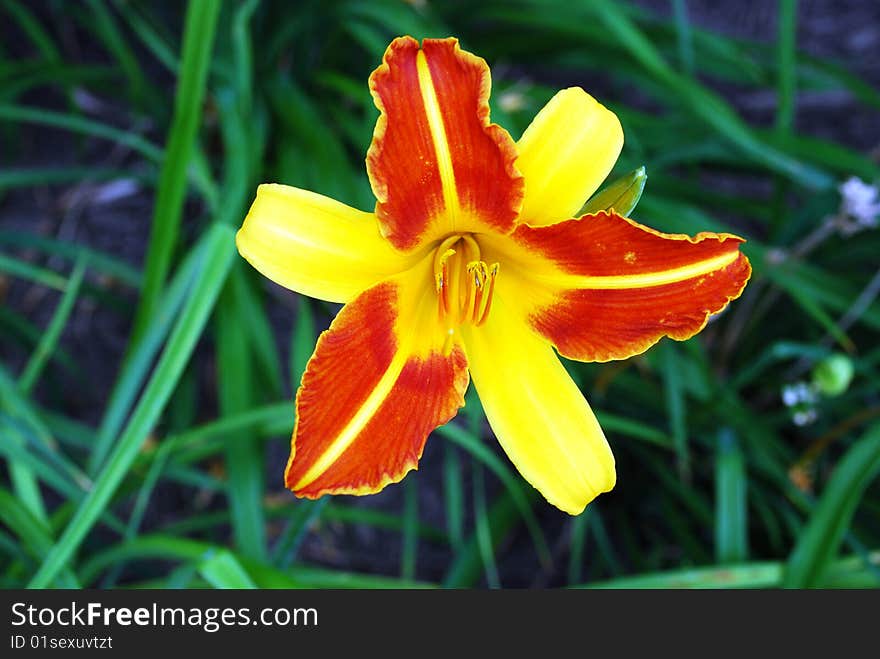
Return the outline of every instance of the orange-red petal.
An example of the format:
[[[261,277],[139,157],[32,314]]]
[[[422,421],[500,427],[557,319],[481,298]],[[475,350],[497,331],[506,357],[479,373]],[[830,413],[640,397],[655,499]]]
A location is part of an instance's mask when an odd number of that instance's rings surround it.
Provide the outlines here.
[[[327,331],[322,334],[304,375],[296,400],[297,419],[291,443],[291,455],[285,474],[286,485],[298,495],[313,498],[326,494],[365,494],[377,492],[390,483],[399,481],[420,459],[428,433],[451,418],[462,404],[468,381],[465,352],[457,346],[444,355],[442,333],[422,326],[426,304],[419,298],[415,281],[400,279],[381,283],[363,293],[343,308]],[[431,305],[430,319],[436,320],[436,309]]]
[[[604,212],[544,227],[521,226],[512,236],[495,239],[492,248],[502,254],[491,258],[505,258],[505,278],[499,278],[497,295],[514,300],[533,329],[552,342],[563,356],[583,361],[608,361],[640,354],[664,336],[679,340],[690,338],[706,325],[708,318],[740,295],[752,271],[747,258],[738,250],[743,239],[730,234],[701,233],[693,237],[680,234],[664,234],[613,213]]]
[[[490,71],[484,60],[460,49],[456,39],[425,39],[421,47],[412,37],[401,37],[390,43],[381,65],[370,77],[370,89],[380,113],[367,157],[368,174],[377,200],[376,213],[384,235],[400,250],[409,250],[452,233],[477,232],[491,230],[507,234],[513,229],[522,203],[523,181],[515,166],[517,155],[515,143],[504,129],[489,122]]]

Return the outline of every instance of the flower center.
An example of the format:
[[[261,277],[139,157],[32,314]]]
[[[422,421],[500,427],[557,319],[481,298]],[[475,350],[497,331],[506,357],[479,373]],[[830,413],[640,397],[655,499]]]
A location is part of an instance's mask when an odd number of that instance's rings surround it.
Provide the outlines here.
[[[480,247],[471,234],[458,234],[446,238],[435,251],[433,264],[435,287],[438,297],[439,316],[450,332],[465,322],[479,327],[486,321],[491,306],[495,282],[499,269],[499,264],[495,263],[490,266],[480,259]]]

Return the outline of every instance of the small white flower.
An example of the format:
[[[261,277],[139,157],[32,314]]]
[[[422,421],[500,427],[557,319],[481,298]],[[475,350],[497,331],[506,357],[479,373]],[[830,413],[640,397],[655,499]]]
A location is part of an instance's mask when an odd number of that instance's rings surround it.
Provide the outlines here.
[[[786,407],[793,407],[800,404],[812,404],[816,402],[818,397],[816,392],[811,385],[803,381],[800,381],[795,383],[786,385],[782,388],[781,397]]]
[[[818,416],[817,411],[813,408],[808,408],[810,409],[801,410],[794,413],[792,419],[794,424],[798,426],[805,426],[815,421]]]
[[[792,407],[799,402],[799,398],[794,386],[790,385],[786,385],[782,390],[782,398],[783,402],[786,407]]]
[[[841,210],[858,224],[867,228],[872,228],[877,226],[880,213],[880,189],[873,185],[868,184],[857,177],[851,177],[837,188],[841,195]]]

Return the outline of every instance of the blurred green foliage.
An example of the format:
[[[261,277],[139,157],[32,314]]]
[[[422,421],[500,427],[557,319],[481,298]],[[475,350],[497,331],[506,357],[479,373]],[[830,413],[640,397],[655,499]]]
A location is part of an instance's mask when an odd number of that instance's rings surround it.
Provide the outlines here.
[[[470,2],[191,0],[189,8],[130,0],[31,3],[1,0],[0,16],[14,36],[0,45],[0,203],[12,195],[132,179],[154,203],[144,269],[80,243],[0,226],[0,289],[19,284],[48,291],[56,302],[49,322],[37,324],[13,304],[0,305],[0,338],[9,363],[0,364],[0,450],[6,471],[0,486],[0,586],[331,587],[578,585],[609,587],[880,586],[880,320],[879,231],[842,214],[837,184],[851,176],[880,181],[876,156],[795,129],[798,93],[843,91],[861,108],[880,109],[880,93],[839,64],[804,55],[796,50],[796,2],[779,2],[779,39],[767,45],[713,34],[691,23],[683,0],[666,20],[624,3],[522,0]],[[634,216],[650,226],[673,232],[727,231],[746,236],[755,274],[746,294],[696,338],[682,344],[666,341],[642,356],[613,364],[567,364],[599,415],[618,459],[619,485],[574,519],[548,507],[499,452],[474,397],[458,421],[434,433],[430,482],[414,474],[379,498],[297,501],[281,489],[281,461],[293,422],[292,391],[332,309],[302,298],[284,309],[293,329],[280,339],[268,311],[295,298],[278,296],[237,257],[232,239],[259,182],[276,181],[308,188],[368,210],[373,205],[363,161],[377,114],[365,84],[390,39],[458,36],[464,47],[486,58],[493,70],[493,119],[518,136],[557,88],[581,84],[620,115],[627,141],[613,178],[647,166],[648,182]],[[65,327],[91,304],[128,318],[138,308],[125,356],[97,422],[87,422],[40,389],[64,387],[88,365],[65,349]],[[106,143],[128,154],[108,167],[84,160],[35,168],[20,135],[47,129],[65,132],[71,144]],[[376,529],[400,562],[395,570],[351,560],[345,529]],[[747,122],[722,90],[775,92],[776,112],[767,126]],[[155,492],[170,485],[187,494],[171,513],[149,514]],[[120,110],[114,120],[90,112],[82,96],[111,100]],[[332,544],[323,561],[302,547],[317,536]],[[88,57],[76,57],[70,42],[89,43]]]

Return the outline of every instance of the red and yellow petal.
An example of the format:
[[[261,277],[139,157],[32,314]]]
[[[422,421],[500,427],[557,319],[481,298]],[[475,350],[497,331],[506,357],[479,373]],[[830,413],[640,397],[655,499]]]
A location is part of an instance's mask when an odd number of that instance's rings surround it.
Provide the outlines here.
[[[613,213],[601,213],[541,228],[522,226],[511,237],[497,237],[492,240],[490,258],[503,258],[505,276],[498,278],[496,296],[513,301],[532,328],[556,346],[561,355],[583,361],[604,361],[622,359],[641,353],[665,336],[678,340],[690,338],[705,326],[710,315],[717,313],[741,294],[752,272],[747,258],[738,250],[744,239],[728,234],[701,233],[693,237],[680,234],[664,234]]]
[[[412,250],[424,243],[454,233],[493,231],[504,233],[512,231],[522,202],[523,181],[514,164],[517,158],[516,145],[505,130],[489,121],[490,72],[484,60],[460,49],[456,39],[425,39],[421,47],[412,37],[401,37],[390,43],[380,67],[370,77],[370,89],[380,113],[367,157],[368,174],[377,200],[376,213],[385,236],[400,250]]]
[[[580,514],[588,503],[601,493],[609,491],[616,483],[615,461],[601,428],[589,406],[548,343],[527,326],[514,308],[500,299],[494,305],[485,325],[480,327],[464,326],[463,331],[471,374],[489,423],[505,452],[526,480],[542,493],[550,503],[573,515]]]
[[[363,293],[343,308],[327,331],[322,334],[304,375],[296,400],[297,419],[291,443],[291,454],[285,474],[285,484],[299,496],[316,498],[324,494],[370,494],[402,479],[409,470],[416,468],[429,432],[451,419],[463,404],[463,396],[469,382],[464,351],[456,345],[446,354],[443,348],[445,335],[436,328],[436,309],[434,297],[420,295],[430,283],[430,273],[422,267],[404,277],[381,283]]]

